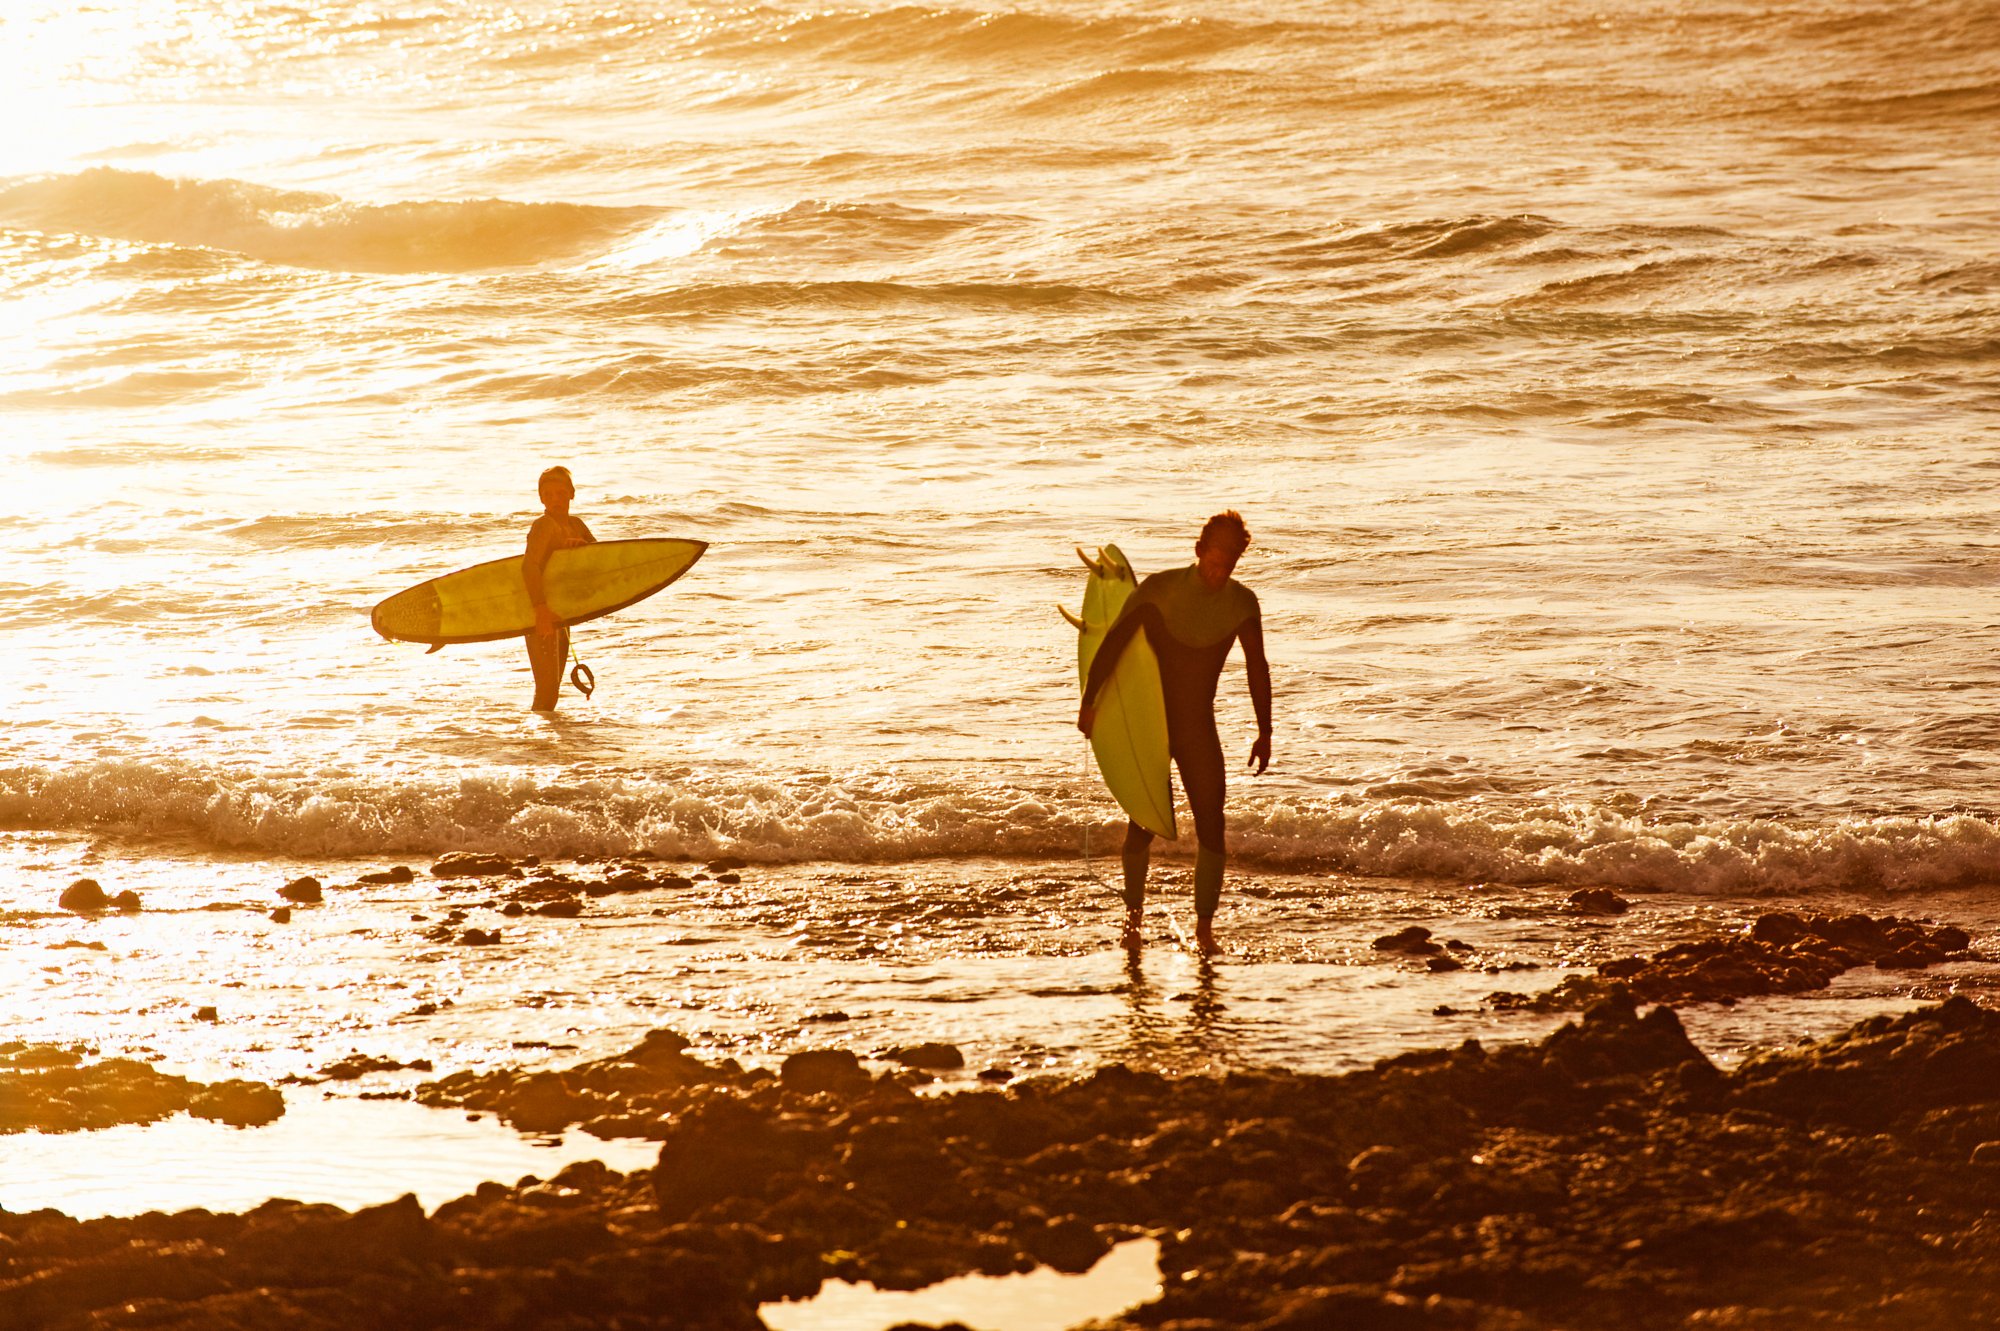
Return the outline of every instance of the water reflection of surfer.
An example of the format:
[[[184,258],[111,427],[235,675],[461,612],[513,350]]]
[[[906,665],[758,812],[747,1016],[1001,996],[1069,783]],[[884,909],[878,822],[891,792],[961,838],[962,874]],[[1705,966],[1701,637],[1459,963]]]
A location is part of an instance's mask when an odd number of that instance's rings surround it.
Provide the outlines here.
[[[594,543],[596,539],[582,520],[568,512],[576,491],[568,468],[554,465],[541,474],[537,487],[546,511],[532,523],[527,539],[523,573],[536,624],[527,637],[527,648],[535,685],[533,709],[553,712],[559,699],[563,664],[569,652],[569,633],[547,604],[543,578],[546,564],[553,552]]]
[[[1195,564],[1150,575],[1132,594],[1093,659],[1077,724],[1088,737],[1097,719],[1094,701],[1135,632],[1143,628],[1157,657],[1166,707],[1170,749],[1192,811],[1198,842],[1195,879],[1196,943],[1201,952],[1214,952],[1213,917],[1218,905],[1226,860],[1224,834],[1225,764],[1213,708],[1218,679],[1233,644],[1241,640],[1259,733],[1251,752],[1251,762],[1260,774],[1270,762],[1272,740],[1271,687],[1256,596],[1230,576],[1251,539],[1243,519],[1233,509],[1208,519],[1195,546]],[[1138,946],[1152,832],[1129,822],[1123,849],[1126,946]]]

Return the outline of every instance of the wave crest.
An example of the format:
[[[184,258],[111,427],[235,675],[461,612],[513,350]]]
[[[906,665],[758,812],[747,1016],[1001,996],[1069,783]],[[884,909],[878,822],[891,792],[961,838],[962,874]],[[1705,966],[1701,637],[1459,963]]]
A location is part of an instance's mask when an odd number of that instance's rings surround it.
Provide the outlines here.
[[[236,180],[179,179],[100,166],[76,173],[13,181],[0,188],[0,222],[19,227],[139,242],[230,251],[267,262],[320,270],[395,273],[463,271],[537,264],[571,257],[658,218],[658,209],[601,207],[557,202],[521,202],[495,199],[356,204],[325,193],[282,190]]]
[[[206,849],[333,857],[439,853],[460,848],[569,858],[647,850],[667,857],[737,854],[756,861],[890,862],[922,858],[1007,856],[1062,859],[1112,853],[1117,826],[1102,795],[931,777],[711,774],[674,779],[621,776],[551,783],[526,774],[495,774],[449,780],[310,779],[144,763],[95,763],[0,772],[0,826],[190,841]],[[1834,891],[1914,892],[2000,881],[2000,822],[1972,815],[1886,816],[1811,823],[1765,819],[1651,820],[1588,805],[1555,805],[1507,811],[1471,803],[1355,798],[1239,802],[1231,811],[1232,856],[1241,864],[1291,870],[1335,870],[1371,876],[1610,886],[1633,890],[1745,895]]]

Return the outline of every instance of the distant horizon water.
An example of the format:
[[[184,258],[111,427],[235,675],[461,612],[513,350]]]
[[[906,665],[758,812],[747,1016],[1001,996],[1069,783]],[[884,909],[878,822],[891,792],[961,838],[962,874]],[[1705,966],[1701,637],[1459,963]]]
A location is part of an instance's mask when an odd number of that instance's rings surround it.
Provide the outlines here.
[[[1204,516],[1234,506],[1256,536],[1238,575],[1263,597],[1277,692],[1277,763],[1253,780],[1240,659],[1221,686],[1237,857],[1252,866],[1718,893],[1942,889],[2000,878],[1993,428],[2000,406],[1991,120],[2000,99],[2000,16],[1981,4],[1482,6],[1047,3],[1026,9],[759,5],[671,10],[544,1],[303,10],[276,4],[17,5],[0,23],[0,84],[23,134],[0,150],[0,412],[14,481],[0,497],[0,592],[17,683],[0,755],[0,828],[232,854],[626,853],[890,863],[944,855],[1073,858],[1119,823],[1072,730],[1075,548],[1117,542],[1144,573],[1185,561]],[[680,585],[576,636],[601,688],[537,719],[518,644],[422,651],[373,637],[367,608],[411,582],[519,549],[544,465],[575,471],[578,509],[602,536],[684,535],[714,546]]]

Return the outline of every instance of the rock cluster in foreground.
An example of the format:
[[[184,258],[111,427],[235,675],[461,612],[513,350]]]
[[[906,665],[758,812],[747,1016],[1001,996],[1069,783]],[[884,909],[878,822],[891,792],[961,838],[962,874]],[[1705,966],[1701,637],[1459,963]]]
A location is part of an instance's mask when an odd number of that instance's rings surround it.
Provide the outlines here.
[[[1885,970],[1921,970],[1944,961],[1973,959],[1970,935],[1961,928],[1895,917],[1801,915],[1788,912],[1765,913],[1742,933],[1723,938],[1678,944],[1647,958],[1625,957],[1602,963],[1593,976],[1573,976],[1538,994],[1496,993],[1487,1001],[1502,1010],[1555,1011],[1578,1010],[1621,991],[1644,1003],[1683,1004],[1710,1001],[1727,1005],[1745,998],[1823,989],[1845,971],[1869,964]]]
[[[758,1301],[808,1293],[830,1274],[904,1287],[963,1271],[1086,1266],[1117,1237],[1148,1230],[1163,1237],[1164,1295],[1114,1325],[1192,1331],[1327,1328],[1957,1328],[2000,1324],[2000,1229],[1989,1216],[2000,1165],[2000,1017],[1958,999],[1719,1072],[1688,1042],[1673,1011],[1606,1001],[1539,1044],[1416,1053],[1340,1078],[1262,1073],[1175,1080],[1113,1067],[1084,1078],[922,1099],[887,1077],[807,1094],[778,1078],[654,1089],[653,1106],[675,1105],[656,1169],[627,1176],[575,1165],[547,1183],[490,1184],[426,1217],[412,1199],[357,1213],[277,1201],[240,1216],[197,1213],[78,1223],[50,1212],[0,1217],[0,1325],[14,1328],[754,1328]]]
[[[108,1128],[122,1124],[155,1122],[183,1111],[241,1127],[258,1126],[279,1118],[285,1110],[281,1092],[262,1084],[236,1080],[207,1084],[160,1072],[144,1062],[123,1058],[93,1059],[81,1048],[0,1041],[0,1134],[19,1132],[67,1132]]]

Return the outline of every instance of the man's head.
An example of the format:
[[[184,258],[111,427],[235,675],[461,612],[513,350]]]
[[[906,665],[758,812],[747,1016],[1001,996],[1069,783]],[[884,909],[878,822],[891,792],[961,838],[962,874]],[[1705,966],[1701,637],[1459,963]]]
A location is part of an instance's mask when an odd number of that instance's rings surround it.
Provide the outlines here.
[[[1219,589],[1227,582],[1240,558],[1250,543],[1251,537],[1243,518],[1234,509],[1215,514],[1205,523],[1195,549],[1198,570],[1204,582],[1212,589]]]
[[[538,483],[538,493],[546,508],[552,511],[565,511],[576,493],[570,473],[566,467],[558,465],[546,469],[540,476]]]

